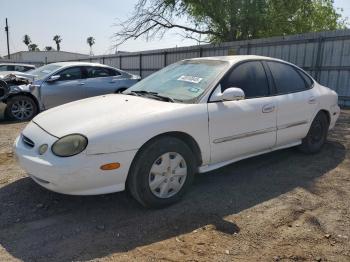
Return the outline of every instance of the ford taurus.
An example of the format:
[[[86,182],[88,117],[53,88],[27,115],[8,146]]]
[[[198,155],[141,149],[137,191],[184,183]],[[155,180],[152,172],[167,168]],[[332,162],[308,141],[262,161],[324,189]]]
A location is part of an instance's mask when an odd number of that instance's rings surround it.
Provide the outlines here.
[[[43,112],[34,118],[15,141],[15,151],[20,164],[35,182],[50,190],[66,194],[87,195],[111,193],[128,189],[134,198],[146,207],[161,207],[178,201],[192,183],[195,173],[208,172],[242,159],[284,148],[298,146],[304,153],[318,153],[326,141],[328,130],[333,129],[340,112],[337,93],[319,84],[306,72],[294,65],[283,61],[266,57],[252,56],[229,56],[222,57],[189,59],[175,63],[151,75],[120,94],[105,95],[74,102]]]

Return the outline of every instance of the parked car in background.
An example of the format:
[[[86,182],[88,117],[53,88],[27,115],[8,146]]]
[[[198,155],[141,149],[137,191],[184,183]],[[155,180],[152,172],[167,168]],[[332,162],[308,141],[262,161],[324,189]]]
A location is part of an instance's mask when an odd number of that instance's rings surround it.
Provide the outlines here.
[[[28,72],[26,71],[34,70],[36,67],[33,65],[28,64],[10,63],[0,63],[0,72],[7,71]]]
[[[27,79],[31,83],[21,85],[15,84],[10,81],[7,88],[7,95],[2,98],[2,101],[7,104],[5,111],[6,116],[11,119],[20,120],[29,120],[40,111],[44,110],[76,100],[111,93],[119,93],[125,90],[140,80],[140,77],[115,68],[100,64],[95,63],[73,62],[62,62],[60,63],[54,63],[43,66],[31,71],[27,74],[23,73],[13,73],[2,77],[3,83],[10,77],[17,77],[17,79]]]
[[[23,131],[15,142],[15,150],[20,164],[38,184],[50,190],[66,194],[81,195],[104,194],[128,189],[138,202],[147,207],[161,207],[178,201],[191,184],[195,173],[208,172],[242,159],[284,148],[298,146],[304,153],[316,153],[321,150],[327,138],[328,130],[334,127],[340,112],[337,93],[319,84],[306,72],[294,65],[277,59],[257,56],[229,56],[221,57],[189,59],[171,65],[155,73],[123,92],[123,95],[106,95],[67,104],[39,114]]]

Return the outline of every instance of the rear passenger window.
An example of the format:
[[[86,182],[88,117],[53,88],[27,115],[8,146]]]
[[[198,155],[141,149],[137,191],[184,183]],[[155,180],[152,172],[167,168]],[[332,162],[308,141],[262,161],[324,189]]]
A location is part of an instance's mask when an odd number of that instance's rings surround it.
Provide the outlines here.
[[[221,84],[222,92],[226,89],[230,87],[236,87],[240,88],[244,91],[246,99],[247,98],[263,97],[269,95],[269,89],[265,71],[260,61],[252,61],[250,62],[246,62],[242,64],[237,66],[229,75],[225,77]]]
[[[302,76],[306,84],[307,89],[308,88],[311,88],[313,84],[313,80],[306,74],[302,71],[298,70],[298,71]]]
[[[303,91],[307,89],[306,83],[299,73],[291,66],[286,64],[275,62],[267,62],[271,71],[276,87],[278,95],[279,94],[283,94]]]

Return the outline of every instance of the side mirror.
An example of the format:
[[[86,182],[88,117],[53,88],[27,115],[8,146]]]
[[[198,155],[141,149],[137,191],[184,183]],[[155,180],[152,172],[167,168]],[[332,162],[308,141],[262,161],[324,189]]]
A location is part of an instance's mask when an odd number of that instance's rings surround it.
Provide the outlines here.
[[[60,75],[54,75],[50,77],[47,79],[47,82],[53,82],[58,80],[59,78],[60,80]]]
[[[230,88],[225,89],[223,93],[220,96],[222,101],[234,101],[241,100],[245,99],[245,95],[243,90],[239,88],[234,87],[230,87]]]

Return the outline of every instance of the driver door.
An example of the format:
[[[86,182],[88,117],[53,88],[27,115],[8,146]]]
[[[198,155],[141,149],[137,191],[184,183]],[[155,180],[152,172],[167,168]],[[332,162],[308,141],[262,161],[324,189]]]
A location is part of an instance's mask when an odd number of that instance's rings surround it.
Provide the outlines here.
[[[241,88],[245,93],[245,99],[237,101],[212,101],[208,103],[209,125],[209,132],[211,148],[211,163],[213,164],[240,158],[266,150],[273,147],[276,142],[276,125],[277,109],[274,97],[270,97],[270,89],[263,65],[260,61],[250,61],[237,65],[222,81],[215,92],[223,92],[226,88],[233,87]]]
[[[55,74],[61,77],[57,80],[52,82],[46,81],[43,84],[41,90],[41,95],[42,99],[45,109],[47,109],[70,102],[81,99],[85,98],[85,83],[86,79],[83,67],[77,66],[73,67],[67,68]]]

